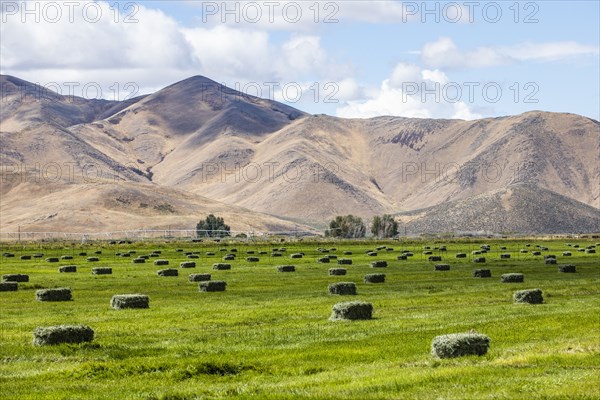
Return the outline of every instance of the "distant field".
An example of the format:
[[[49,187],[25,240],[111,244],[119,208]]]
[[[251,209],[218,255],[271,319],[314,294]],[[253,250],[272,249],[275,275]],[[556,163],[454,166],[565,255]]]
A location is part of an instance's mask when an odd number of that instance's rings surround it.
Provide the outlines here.
[[[523,242],[512,240],[425,242],[391,242],[205,243],[62,244],[2,245],[1,251],[15,256],[0,258],[0,274],[29,274],[29,282],[19,283],[17,292],[0,292],[0,397],[4,399],[206,399],[218,398],[317,399],[598,399],[600,371],[600,254],[579,251],[599,241],[571,240]],[[488,355],[439,360],[429,353],[434,336],[473,330],[492,338]],[[87,324],[95,330],[95,339],[91,344],[33,346],[32,333],[36,327],[61,324]],[[334,303],[359,299],[374,304],[373,320],[329,322]],[[114,294],[142,293],[150,296],[150,309],[113,310],[108,303]],[[211,273],[213,280],[227,281],[226,292],[205,293],[187,279],[191,273]],[[37,288],[70,287],[74,298],[68,302],[39,302],[34,299]],[[512,304],[514,290],[542,288],[544,305]],[[341,281],[356,282],[357,296],[330,296],[327,285]],[[544,255],[556,254],[557,264],[575,264],[577,273],[558,273],[558,265],[545,265]],[[435,262],[429,262],[423,246],[451,266],[449,271],[434,271]],[[525,283],[501,283],[500,275],[511,272],[524,273]],[[363,283],[363,276],[372,273],[385,273],[385,283]],[[329,255],[352,259],[352,265],[338,265],[335,258],[324,264],[316,260]],[[131,259],[160,250],[160,257],[151,257],[143,264],[134,264]],[[473,269],[491,268],[492,278],[473,278]],[[177,268],[179,277],[158,277],[157,269]],[[92,267],[113,267],[112,275],[91,275]],[[346,267],[346,276],[328,276],[328,269]],[[61,265],[77,265],[77,273],[58,273]],[[232,270],[212,270],[216,262],[230,262]],[[387,260],[387,268],[370,268],[370,261]],[[277,272],[278,265],[295,265],[296,272]],[[74,259],[50,263],[45,258],[66,255]],[[491,246],[487,253],[472,255],[483,243]],[[179,268],[182,261],[196,261],[197,268]],[[414,254],[406,260],[396,259],[405,249]],[[21,261],[20,256],[44,253],[42,257]],[[154,266],[155,259],[169,260],[169,266]],[[365,253],[382,245],[392,249],[379,249],[374,257]],[[184,252],[198,252],[198,259],[188,259]],[[234,261],[222,261],[225,254],[237,254]],[[549,248],[535,257],[536,245]],[[272,257],[273,250],[284,247],[280,257]],[[475,257],[486,257],[486,263],[473,263]],[[128,258],[115,255],[135,250]],[[303,258],[291,258],[291,254],[304,252]],[[86,261],[91,255],[99,258],[98,262]],[[245,261],[251,256],[260,258],[258,262]],[[455,258],[456,253],[466,253],[466,258]],[[510,254],[510,259],[501,259],[501,254]],[[445,244],[447,251],[436,249]]]

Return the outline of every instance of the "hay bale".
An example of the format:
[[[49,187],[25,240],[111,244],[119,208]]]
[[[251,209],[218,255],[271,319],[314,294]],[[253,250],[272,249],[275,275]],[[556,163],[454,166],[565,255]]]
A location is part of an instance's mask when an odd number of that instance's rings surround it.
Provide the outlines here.
[[[543,303],[542,289],[527,289],[525,290],[521,290],[514,292],[513,297],[514,302],[517,303],[541,304]]]
[[[200,281],[198,287],[200,292],[212,292],[225,291],[227,285],[225,281]]]
[[[64,343],[75,344],[80,343],[91,342],[94,337],[94,330],[88,326],[82,325],[70,326],[72,325],[58,325],[60,326],[37,327],[33,332],[33,344],[38,346],[43,345],[52,345]]]
[[[446,271],[450,270],[450,265],[448,264],[437,264],[434,266],[434,270],[437,271]]]
[[[329,285],[329,293],[335,295],[357,295],[356,287],[355,283],[351,282],[337,282]]]
[[[335,304],[332,308],[332,314],[330,318],[331,321],[340,320],[368,320],[372,318],[373,304],[361,301],[352,301],[350,302],[344,302]]]
[[[77,272],[77,267],[74,265],[65,265],[67,266],[63,266],[59,267],[58,271],[61,273],[72,273]]]
[[[329,257],[325,256],[327,257],[322,257],[317,259],[317,262],[322,263],[330,263],[330,261]]]
[[[211,274],[207,274],[205,273],[203,274],[190,274],[188,278],[190,282],[194,282],[209,281],[211,280]]]
[[[295,272],[295,266],[291,265],[279,265],[281,266],[277,266],[277,271],[280,272]]]
[[[166,268],[168,269],[158,270],[157,273],[158,276],[167,277],[174,277],[178,276],[178,270],[175,268]]]
[[[379,260],[381,261],[373,261],[370,263],[370,267],[373,268],[385,268],[388,266],[387,261],[383,261]]]
[[[486,354],[489,348],[490,338],[484,334],[474,333],[457,333],[455,334],[450,334],[437,336],[433,339],[431,347],[431,352],[434,357],[443,358],[452,358],[470,355],[476,355],[480,356]]]
[[[20,255],[20,260],[29,260],[31,259],[31,255],[22,255],[21,257]]]
[[[521,273],[509,273],[501,275],[501,282],[506,283],[520,283],[524,281],[524,275]]]
[[[110,267],[95,267],[97,268],[92,268],[91,273],[97,275],[107,275],[112,274],[112,268]]]
[[[473,277],[482,278],[488,278],[492,277],[491,270],[487,269],[478,269],[473,271]]]
[[[231,264],[223,263],[214,263],[212,267],[213,270],[231,270]]]
[[[337,264],[340,265],[352,265],[353,261],[352,259],[344,258],[341,258],[337,259]]]
[[[180,264],[180,268],[196,268],[196,263],[194,262],[181,262]]]
[[[19,290],[18,289],[18,284],[17,282],[7,281],[2,281],[4,282],[0,282],[0,292],[15,291]]]
[[[473,258],[473,262],[478,263],[484,263],[486,262],[486,258],[484,257],[478,257],[474,259]]]
[[[295,259],[299,259],[303,257],[303,254],[299,253],[294,253],[290,255],[290,258]]]
[[[45,259],[46,262],[51,263],[59,262],[59,258],[57,257],[49,257]]]
[[[99,258],[97,257],[88,257],[87,260],[89,262],[98,262],[99,260]]]
[[[246,260],[248,262],[258,262],[260,261],[258,257],[247,257]]]
[[[511,255],[507,253],[504,253],[500,255],[500,258],[503,259],[510,259],[511,257]]]
[[[2,276],[2,280],[5,282],[29,282],[29,276],[25,274],[6,274]]]
[[[345,268],[330,268],[329,271],[328,270],[330,276],[339,276],[346,275],[347,271]]]
[[[433,255],[428,257],[428,261],[433,262],[437,262],[442,261],[442,257],[437,255]]]
[[[49,301],[68,301],[72,300],[72,293],[70,288],[54,288],[50,289],[42,289],[36,291],[36,300],[44,302]]]
[[[559,265],[558,267],[558,271],[562,273],[576,273],[576,266],[572,264],[566,264],[562,265]]]
[[[458,253],[454,256],[457,258],[466,258],[467,256],[467,254],[465,253]]]
[[[385,274],[378,273],[376,274],[369,274],[365,275],[363,279],[365,283],[384,283],[385,281]]]
[[[156,266],[160,266],[169,265],[169,261],[164,259],[157,259],[159,260],[154,260],[154,265]]]
[[[141,294],[122,294],[120,295],[113,295],[111,299],[110,304],[113,309],[144,309],[149,308],[149,296]]]
[[[138,264],[145,263],[146,259],[146,258],[139,257],[137,258],[132,259],[132,262],[136,264]]]

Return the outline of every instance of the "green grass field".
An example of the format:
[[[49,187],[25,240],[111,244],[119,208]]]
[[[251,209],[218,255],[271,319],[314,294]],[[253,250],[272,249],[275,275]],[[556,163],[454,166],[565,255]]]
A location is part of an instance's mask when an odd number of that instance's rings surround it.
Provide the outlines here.
[[[256,398],[277,399],[597,399],[600,387],[600,255],[581,252],[565,243],[578,244],[580,249],[595,244],[596,240],[529,242],[511,240],[434,242],[236,243],[176,243],[92,244],[2,245],[2,252],[12,252],[14,257],[1,257],[0,274],[21,273],[31,276],[16,292],[0,292],[0,398],[5,399],[164,399]],[[492,339],[488,355],[438,360],[429,353],[434,336],[471,330],[486,334]],[[32,333],[36,327],[63,324],[87,324],[96,331],[92,344],[33,346]],[[174,269],[187,257],[176,249],[199,252],[196,269],[179,269],[179,277],[158,277],[152,257],[144,264],[132,264],[133,257],[159,249]],[[329,321],[332,306],[339,301],[364,300],[374,304],[374,319],[363,321]],[[140,293],[150,296],[150,309],[113,310],[109,303],[113,294]],[[225,292],[199,293],[197,283],[188,282],[188,274],[203,272],[228,283]],[[39,302],[34,299],[37,288],[71,287],[73,302]],[[512,304],[513,291],[531,288],[543,289],[544,305]],[[357,296],[329,296],[328,284],[340,281],[356,282]],[[422,251],[426,244],[451,267],[450,271],[436,271]],[[216,271],[211,267],[234,247],[239,251],[230,271]],[[576,264],[577,274],[559,273],[556,265],[544,265],[545,254],[556,254],[559,264]],[[483,243],[492,245],[484,264],[473,263],[471,253]],[[328,254],[353,259],[353,265],[323,264],[315,260]],[[519,271],[525,275],[525,283],[500,283],[500,274]],[[386,274],[385,284],[363,284],[363,275],[377,272]],[[472,278],[473,269],[490,268],[493,278]],[[92,267],[112,266],[113,275],[91,275]],[[328,268],[347,267],[347,276],[328,276]],[[247,251],[264,252],[257,263],[246,262]],[[80,252],[90,255],[101,249],[100,262],[87,262]],[[45,257],[73,255],[73,259],[49,264]],[[276,265],[295,264],[296,272],[278,273]],[[77,273],[58,273],[59,265],[77,265]],[[383,244],[395,250],[382,250],[374,257],[364,253]],[[44,253],[43,259],[19,260],[22,254]],[[388,260],[388,268],[370,268],[370,261]],[[402,249],[415,254],[406,261],[396,260]],[[272,248],[287,247],[282,257],[271,257]],[[535,257],[536,243],[550,249]],[[127,258],[114,255],[131,250],[138,252]],[[290,259],[290,253],[305,252],[302,259]],[[316,249],[320,247],[338,249],[325,254]],[[454,258],[457,252],[468,253],[465,259]],[[511,253],[511,259],[501,260],[500,253]],[[433,249],[445,243],[446,252]],[[572,251],[572,257],[562,256],[562,251]]]

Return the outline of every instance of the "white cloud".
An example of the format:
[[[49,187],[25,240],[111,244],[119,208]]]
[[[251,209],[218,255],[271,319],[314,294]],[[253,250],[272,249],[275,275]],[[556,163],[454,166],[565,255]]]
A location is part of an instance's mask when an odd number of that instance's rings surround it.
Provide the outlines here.
[[[441,118],[476,119],[482,116],[472,111],[462,99],[444,92],[444,86],[450,82],[444,71],[421,69],[418,65],[403,63],[399,63],[393,70],[390,78],[384,80],[378,89],[365,92],[365,99],[347,101],[335,111],[338,116],[348,118],[368,118],[383,115],[392,115],[415,118]],[[437,95],[432,92],[434,88]]]
[[[531,42],[522,43],[511,46],[484,46],[468,51],[464,51],[458,48],[452,39],[447,37],[442,37],[435,41],[426,43],[421,49],[421,58],[424,63],[429,66],[443,68],[458,68],[462,67],[475,68],[498,66],[523,61],[552,61],[571,58],[576,56],[599,55],[598,47],[585,45],[570,41],[562,42],[530,43]]]

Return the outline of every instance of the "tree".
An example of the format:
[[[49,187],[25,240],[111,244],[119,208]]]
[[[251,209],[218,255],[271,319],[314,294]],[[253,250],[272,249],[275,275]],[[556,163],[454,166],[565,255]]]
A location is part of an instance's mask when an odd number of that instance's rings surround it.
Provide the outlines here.
[[[386,215],[380,216],[374,216],[372,221],[371,232],[374,235],[380,238],[388,238],[396,236],[398,233],[398,224],[396,220],[390,215]]]
[[[325,231],[326,236],[346,238],[357,238],[364,237],[366,232],[366,228],[361,218],[351,215],[347,215],[345,216],[336,216],[329,224],[329,228]]]
[[[198,237],[219,237],[230,236],[230,226],[226,225],[223,218],[211,214],[206,217],[206,219],[198,223],[196,227],[196,232]]]

